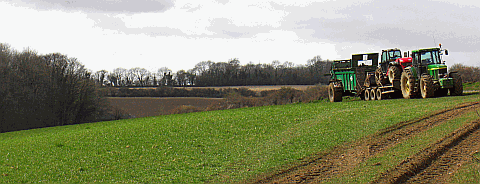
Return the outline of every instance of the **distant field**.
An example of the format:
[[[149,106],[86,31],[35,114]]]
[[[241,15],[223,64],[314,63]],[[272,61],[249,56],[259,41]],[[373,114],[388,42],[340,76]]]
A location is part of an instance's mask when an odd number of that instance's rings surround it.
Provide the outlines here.
[[[247,88],[253,91],[260,91],[273,90],[277,90],[283,87],[289,87],[300,90],[304,90],[308,88],[308,87],[312,87],[316,85],[266,85],[264,86],[222,86],[202,87],[175,87],[173,88],[182,89],[188,89],[186,90],[195,89],[201,89],[210,88],[217,89],[236,88]],[[155,89],[155,87],[145,87],[143,88],[130,88],[133,89]]]
[[[204,108],[215,103],[222,101],[224,99],[218,98],[211,98],[189,97],[167,97],[163,98],[147,97],[110,97],[106,99],[111,103],[111,105],[118,107],[121,109],[137,118],[142,117],[155,116],[162,115],[166,114],[172,110],[183,105],[199,107]]]

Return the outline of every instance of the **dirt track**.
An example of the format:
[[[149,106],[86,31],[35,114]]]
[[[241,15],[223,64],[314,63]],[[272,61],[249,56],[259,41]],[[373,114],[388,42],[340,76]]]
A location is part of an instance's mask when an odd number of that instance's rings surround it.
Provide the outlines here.
[[[284,170],[272,175],[258,179],[255,183],[319,183],[341,175],[341,174],[354,168],[359,164],[374,156],[379,154],[394,146],[434,127],[456,118],[462,114],[480,109],[480,102],[474,102],[461,105],[451,109],[445,110],[429,116],[400,123],[386,129],[376,134],[354,143],[337,147],[330,152],[322,153],[301,165],[298,165]],[[447,182],[452,173],[459,169],[461,165],[472,159],[472,154],[476,153],[480,148],[480,121],[478,119],[440,139],[419,153],[414,153],[394,168],[382,174],[374,183],[443,183]]]

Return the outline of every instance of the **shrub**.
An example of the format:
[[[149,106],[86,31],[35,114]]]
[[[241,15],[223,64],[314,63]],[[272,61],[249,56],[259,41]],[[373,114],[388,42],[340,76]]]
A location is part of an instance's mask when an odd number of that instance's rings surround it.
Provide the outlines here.
[[[177,107],[171,110],[170,113],[171,114],[181,114],[186,113],[199,112],[204,111],[206,110],[202,108],[189,105],[184,105]]]
[[[305,90],[304,90],[302,95],[300,99],[301,101],[302,102],[306,103],[327,98],[328,98],[328,87],[326,86],[315,86],[313,87],[309,87]]]
[[[266,99],[269,104],[274,105],[281,105],[286,104],[299,102],[300,100],[301,95],[301,91],[295,89],[290,87],[282,87],[281,89],[277,90],[273,93],[268,94],[265,99]]]
[[[265,98],[257,97],[246,97],[237,92],[231,92],[226,96],[226,100],[224,101],[227,105],[226,104],[226,109],[240,108],[247,107],[251,107],[267,105],[263,100]]]

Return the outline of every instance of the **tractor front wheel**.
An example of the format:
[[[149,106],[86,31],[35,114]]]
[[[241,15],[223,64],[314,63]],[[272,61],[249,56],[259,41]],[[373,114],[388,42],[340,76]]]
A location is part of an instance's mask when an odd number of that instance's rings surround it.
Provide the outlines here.
[[[463,95],[463,82],[461,77],[456,73],[452,73],[451,76],[453,79],[454,87],[450,89],[450,95],[455,96],[459,96]]]
[[[392,84],[393,84],[394,79],[400,79],[402,74],[401,69],[399,67],[401,66],[390,66],[387,73],[389,82]]]
[[[405,99],[409,99],[414,97],[415,81],[413,75],[410,70],[404,70],[404,72],[402,72],[401,79],[401,88],[402,94]]]
[[[429,75],[424,75],[421,77],[420,84],[420,88],[422,98],[429,98],[433,96],[434,94],[433,84],[433,80],[431,76]]]
[[[329,97],[330,102],[338,102],[342,101],[342,88],[338,87],[335,87],[334,83],[330,83],[329,86],[329,91],[328,89]]]

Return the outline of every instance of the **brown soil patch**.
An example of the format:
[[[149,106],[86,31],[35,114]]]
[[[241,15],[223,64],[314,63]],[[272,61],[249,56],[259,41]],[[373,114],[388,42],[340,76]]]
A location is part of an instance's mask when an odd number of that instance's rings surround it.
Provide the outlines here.
[[[170,97],[166,98],[144,97],[110,97],[106,99],[110,102],[110,104],[121,109],[125,112],[137,118],[142,117],[163,115],[168,114],[171,110],[181,106],[192,106],[201,108],[205,108],[216,103],[218,103],[224,99],[218,98],[209,98],[187,97]]]
[[[260,178],[254,183],[319,183],[339,175],[353,168],[358,164],[396,145],[401,142],[410,138],[420,133],[428,130],[466,112],[470,112],[480,107],[480,103],[476,102],[461,105],[451,109],[445,110],[417,119],[399,123],[380,132],[357,142],[339,146],[328,152],[321,153],[302,164],[291,167],[269,176]],[[389,179],[378,181],[379,183],[400,182],[406,181],[411,178],[412,174],[403,174],[401,172],[409,169],[399,169],[398,174],[391,175],[391,178],[400,178],[404,176],[408,179]],[[459,139],[451,138],[453,142],[458,142]],[[425,152],[437,152],[434,155],[445,152],[437,151]],[[446,143],[445,148],[451,148],[447,145],[455,145]],[[390,178],[386,174],[383,178]],[[453,135],[458,135],[461,133],[453,133]],[[417,171],[425,171],[425,169],[421,169]],[[415,162],[409,162],[407,165]],[[422,183],[422,181],[414,181]],[[427,155],[428,158],[433,158],[431,157]]]
[[[277,90],[282,88],[283,87],[290,87],[299,90],[305,90],[309,87],[313,87],[316,85],[266,85],[264,86],[222,86],[202,87],[174,87],[174,88],[191,90],[192,89],[211,89],[209,88],[216,89],[221,89],[236,88],[234,89],[242,88],[246,88],[251,90],[257,92],[272,90]],[[142,88],[129,88],[132,89],[157,89],[154,87],[144,87]]]

